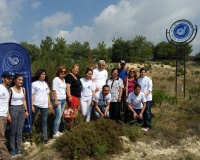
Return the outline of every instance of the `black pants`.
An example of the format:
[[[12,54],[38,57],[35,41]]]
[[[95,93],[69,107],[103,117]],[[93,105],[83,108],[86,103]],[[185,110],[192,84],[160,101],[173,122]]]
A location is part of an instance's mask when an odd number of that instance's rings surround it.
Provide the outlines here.
[[[113,120],[119,121],[120,119],[120,112],[121,102],[110,102],[110,111],[109,109],[110,118]]]

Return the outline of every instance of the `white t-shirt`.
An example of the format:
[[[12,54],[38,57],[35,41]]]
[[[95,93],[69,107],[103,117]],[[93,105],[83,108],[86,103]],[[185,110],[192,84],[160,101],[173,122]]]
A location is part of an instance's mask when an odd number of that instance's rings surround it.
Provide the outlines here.
[[[6,87],[1,84],[0,85],[0,116],[5,117],[7,117],[8,109],[9,95],[9,93]]]
[[[65,80],[63,81],[58,77],[56,77],[53,79],[53,83],[52,90],[55,90],[57,94],[57,99],[60,100],[58,99],[62,100],[60,99],[66,99],[66,85]]]
[[[97,93],[96,91],[94,98],[92,99],[96,102],[98,102],[98,105],[107,105],[107,102],[111,102],[111,96],[110,92],[107,96],[103,96],[102,93],[102,91],[98,91]]]
[[[147,101],[146,100],[145,96],[143,92],[140,92],[138,96],[136,96],[134,92],[131,92],[131,94],[130,92],[126,101],[129,103],[131,103],[131,107],[134,109],[142,109],[143,105],[141,104]]]
[[[148,77],[146,76],[142,78],[140,77],[138,80],[138,84],[140,84],[141,88],[141,92],[144,92],[142,93],[147,92],[148,89],[150,91],[149,95],[148,93],[146,97],[147,101],[152,101],[152,88],[153,84],[152,86],[152,80]]]
[[[48,95],[50,92],[50,90],[47,83],[44,81],[38,81],[40,80],[33,82],[32,85],[32,89],[33,101],[33,105],[34,105],[41,108],[48,108]]]
[[[14,105],[22,105],[23,104],[24,94],[23,88],[21,86],[21,90],[20,93],[16,92],[12,87],[10,88],[12,92],[11,95],[11,103],[9,104]]]
[[[111,102],[117,102],[119,95],[120,88],[124,88],[123,82],[121,78],[117,78],[117,79],[113,81],[113,79],[108,79],[106,83],[107,83],[107,84],[110,88],[111,98]]]
[[[108,72],[104,69],[105,70],[100,70],[97,68],[93,70],[93,76],[91,76],[95,79],[94,80],[96,88],[98,88],[100,91],[102,89],[103,85],[107,84],[106,83],[106,81],[108,77]]]
[[[85,78],[82,78],[80,79],[82,87],[81,88],[81,99],[83,100],[87,100],[92,99],[92,91],[95,91],[95,83],[91,80],[89,80]]]

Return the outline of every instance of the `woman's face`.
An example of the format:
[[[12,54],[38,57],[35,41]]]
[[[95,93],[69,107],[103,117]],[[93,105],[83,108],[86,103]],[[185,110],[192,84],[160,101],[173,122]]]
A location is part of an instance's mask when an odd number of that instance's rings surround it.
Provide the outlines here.
[[[136,87],[134,91],[135,95],[139,95],[141,88],[140,87]]]
[[[15,81],[15,85],[21,87],[23,83],[23,77],[22,76],[18,77]]]
[[[129,73],[130,77],[134,77],[134,76],[136,72],[134,70],[130,70]]]
[[[118,70],[114,70],[112,73],[112,77],[115,78],[118,76]]]
[[[60,78],[64,78],[66,75],[66,69],[62,69],[60,72],[59,76]]]
[[[79,71],[79,67],[77,66],[76,66],[72,69],[72,73],[75,75],[77,75]]]
[[[39,80],[44,81],[46,77],[46,73],[44,72],[42,73],[41,74],[39,78]]]
[[[93,71],[88,71],[86,74],[86,78],[89,79],[91,79],[93,73],[91,72]]]
[[[146,75],[146,71],[144,70],[143,69],[140,73],[140,74],[141,77],[145,77]]]

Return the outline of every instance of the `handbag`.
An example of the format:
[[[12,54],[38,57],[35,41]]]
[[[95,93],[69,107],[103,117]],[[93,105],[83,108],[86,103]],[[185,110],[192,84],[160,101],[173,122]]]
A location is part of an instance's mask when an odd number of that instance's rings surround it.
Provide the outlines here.
[[[78,114],[78,109],[74,108],[73,102],[72,104],[72,108],[69,107],[64,109],[64,110],[63,114],[64,118],[73,118],[77,116]]]

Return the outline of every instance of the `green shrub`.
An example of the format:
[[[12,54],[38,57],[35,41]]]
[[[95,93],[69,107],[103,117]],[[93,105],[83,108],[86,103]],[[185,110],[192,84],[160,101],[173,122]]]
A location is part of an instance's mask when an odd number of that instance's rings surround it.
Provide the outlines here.
[[[123,135],[123,131],[122,126],[121,126],[113,121],[111,120],[101,118],[94,122],[82,123],[80,125],[76,126],[72,132],[68,132],[66,131],[63,136],[57,139],[54,146],[61,154],[64,159],[74,159],[75,156],[76,158],[77,159],[82,159],[89,156],[90,157],[97,157],[102,155],[107,154],[119,153],[122,149],[122,145],[120,141],[119,136]]]
[[[164,60],[161,62],[165,65],[170,65],[170,61],[168,60]]]

